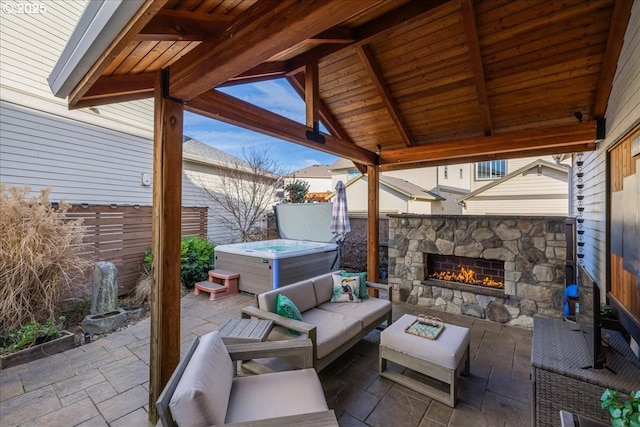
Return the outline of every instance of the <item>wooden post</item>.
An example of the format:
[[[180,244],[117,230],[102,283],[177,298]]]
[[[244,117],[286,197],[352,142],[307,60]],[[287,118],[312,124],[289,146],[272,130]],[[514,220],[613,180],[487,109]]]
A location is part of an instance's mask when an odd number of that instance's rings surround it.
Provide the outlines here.
[[[154,122],[153,203],[152,242],[153,264],[153,281],[151,294],[150,367],[149,405],[149,420],[155,424],[158,418],[155,403],[180,359],[180,251],[181,229],[182,154],[183,136],[183,103],[163,96],[168,83],[168,73],[159,72],[156,78],[155,89]]]
[[[319,117],[319,86],[318,63],[311,63],[306,65],[305,70],[305,95],[306,117],[306,126],[313,129],[314,131],[318,131]]]
[[[367,171],[368,193],[368,221],[367,234],[368,238],[367,251],[367,278],[369,281],[376,282],[379,280],[379,170],[377,165],[367,165]],[[378,296],[378,290],[368,290],[374,296]]]

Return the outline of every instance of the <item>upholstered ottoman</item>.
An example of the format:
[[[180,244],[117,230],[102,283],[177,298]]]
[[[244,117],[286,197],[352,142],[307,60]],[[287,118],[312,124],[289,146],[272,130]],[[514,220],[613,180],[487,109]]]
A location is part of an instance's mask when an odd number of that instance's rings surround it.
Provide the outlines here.
[[[406,333],[405,329],[416,320],[416,316],[405,314],[381,333],[379,353],[380,375],[448,405],[454,407],[456,402],[457,384],[457,378],[460,373],[468,375],[470,366],[470,338],[469,329],[453,325],[447,323],[437,339],[433,340]],[[393,370],[387,370],[387,361],[393,362],[429,377],[425,382],[417,379]],[[431,378],[440,382],[432,381]]]

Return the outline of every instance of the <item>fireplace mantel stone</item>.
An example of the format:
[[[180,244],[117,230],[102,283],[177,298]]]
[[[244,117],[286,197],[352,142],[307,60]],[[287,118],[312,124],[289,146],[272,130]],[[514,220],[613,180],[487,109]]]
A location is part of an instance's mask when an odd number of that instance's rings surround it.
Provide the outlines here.
[[[527,328],[532,327],[534,315],[539,314],[552,317],[561,317],[563,312],[566,268],[566,234],[564,217],[482,216],[467,216],[396,214],[389,216],[389,284],[393,286],[394,298],[399,301],[433,308],[457,314],[464,314]],[[504,261],[505,275],[504,296],[490,296],[454,289],[450,289],[425,277],[424,253],[499,260]]]

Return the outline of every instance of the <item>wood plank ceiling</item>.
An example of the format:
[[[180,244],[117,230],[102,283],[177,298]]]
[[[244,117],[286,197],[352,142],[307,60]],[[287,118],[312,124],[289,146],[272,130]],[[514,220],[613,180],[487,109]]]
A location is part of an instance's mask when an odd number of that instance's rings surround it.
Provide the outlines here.
[[[154,75],[161,69],[169,68],[170,96],[185,101],[188,110],[351,159],[364,170],[366,165],[378,164],[382,170],[471,161],[594,150],[598,119],[603,119],[632,2],[609,0],[488,0],[260,0],[151,0],[69,96],[70,106],[76,108],[153,96]],[[216,87],[259,81],[284,77],[300,95],[307,98],[309,124],[299,124],[217,91]],[[321,144],[308,136],[314,120],[320,120],[330,132]]]

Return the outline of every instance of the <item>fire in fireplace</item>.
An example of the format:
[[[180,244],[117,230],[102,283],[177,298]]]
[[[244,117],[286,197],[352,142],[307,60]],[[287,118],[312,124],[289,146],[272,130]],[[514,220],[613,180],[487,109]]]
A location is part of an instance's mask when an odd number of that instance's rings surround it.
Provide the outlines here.
[[[425,254],[427,259],[425,263],[427,270],[425,276],[429,278],[447,281],[494,288],[500,289],[504,289],[504,266],[502,261],[444,255],[430,254]]]

